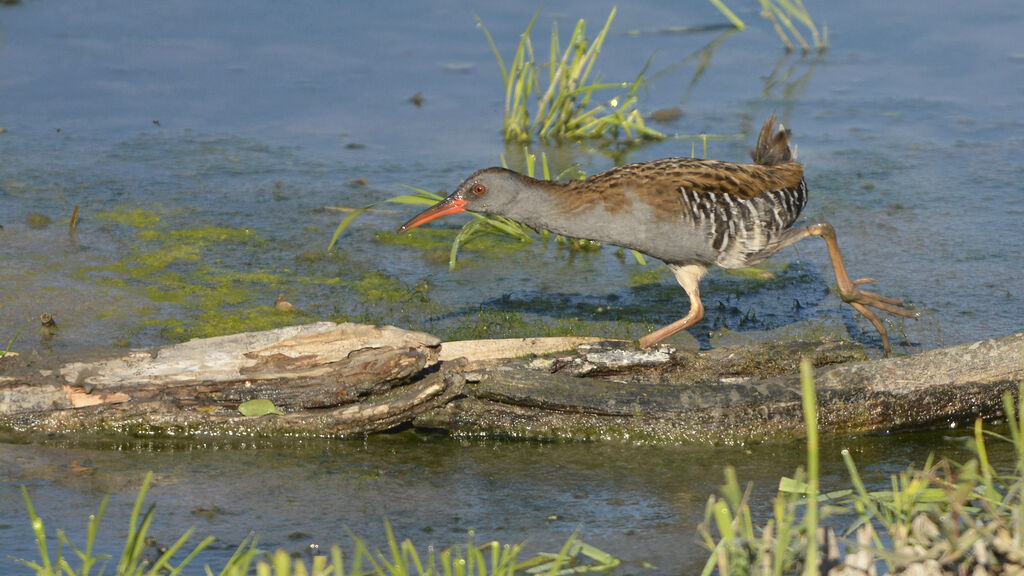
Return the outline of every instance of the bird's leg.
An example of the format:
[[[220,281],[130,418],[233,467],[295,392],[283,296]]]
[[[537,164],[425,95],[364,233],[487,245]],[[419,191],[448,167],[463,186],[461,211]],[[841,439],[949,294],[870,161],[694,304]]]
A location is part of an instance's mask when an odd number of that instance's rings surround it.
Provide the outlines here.
[[[685,329],[700,321],[704,316],[704,308],[700,299],[698,286],[699,281],[706,272],[706,267],[699,265],[668,265],[675,275],[678,282],[684,289],[689,297],[691,306],[687,315],[681,319],[654,332],[640,339],[638,343],[641,348],[648,348],[664,339]]]
[[[876,314],[868,306],[904,317],[915,318],[919,316],[918,312],[907,307],[902,301],[881,296],[874,293],[856,288],[857,285],[875,282],[871,277],[851,281],[845,269],[839,249],[835,230],[828,222],[821,222],[804,227],[791,230],[792,235],[784,239],[781,245],[785,246],[810,235],[821,236],[825,240],[841,298],[868,319],[879,333],[882,341],[884,355],[888,357],[892,354],[886,329]]]

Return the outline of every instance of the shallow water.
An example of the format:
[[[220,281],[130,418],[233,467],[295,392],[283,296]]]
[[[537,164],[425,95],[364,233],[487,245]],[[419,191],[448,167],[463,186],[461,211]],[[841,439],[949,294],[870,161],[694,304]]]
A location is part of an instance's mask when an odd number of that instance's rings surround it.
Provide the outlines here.
[[[457,439],[406,432],[359,441],[237,442],[197,443],[99,441],[39,445],[0,444],[0,503],[4,512],[0,530],[3,553],[29,559],[36,555],[17,485],[27,486],[36,510],[49,529],[64,528],[73,542],[83,542],[87,515],[96,511],[101,494],[112,494],[101,532],[102,551],[114,553],[123,540],[131,507],[146,471],[156,471],[148,502],[156,506],[153,537],[164,546],[194,525],[195,541],[212,534],[219,540],[199,561],[220,567],[250,531],[258,532],[263,548],[304,552],[313,544],[324,550],[334,543],[351,550],[346,527],[374,548],[385,547],[383,519],[390,521],[399,539],[409,538],[421,551],[465,543],[471,529],[477,542],[527,543],[522,559],[539,552],[556,552],[573,531],[579,529],[581,539],[622,559],[621,573],[698,573],[707,557],[695,534],[708,497],[723,483],[722,466],[734,465],[741,483],[753,482],[752,501],[760,524],[767,520],[777,481],[805,463],[801,443],[745,447],[624,447],[618,444],[545,443],[489,439]],[[839,451],[850,449],[869,485],[884,486],[890,476],[913,464],[921,466],[930,451],[964,460],[963,435],[927,434],[835,439],[822,444],[822,485],[832,489],[850,487]],[[991,455],[999,461],[1011,457],[1003,445],[992,444]],[[656,570],[643,570],[643,562],[656,566]]]
[[[453,337],[574,332],[632,338],[680,316],[686,298],[667,274],[648,284],[636,278],[649,271],[611,248],[576,253],[551,241],[484,251],[466,248],[455,271],[447,271],[443,248],[425,251],[380,241],[416,209],[396,206],[360,217],[329,256],[323,250],[342,215],[325,206],[359,206],[406,192],[399,184],[449,191],[474,169],[520,155],[500,141],[501,90],[499,72],[472,15],[479,14],[507,57],[535,6],[489,7],[454,1],[379,7],[318,2],[299,9],[273,2],[147,4],[79,1],[26,3],[0,9],[0,264],[0,338],[18,351],[164,344],[220,330],[252,329],[324,319],[387,322]],[[641,109],[682,108],[681,118],[653,126],[668,133],[738,135],[709,142],[709,157],[742,161],[762,120],[773,111],[792,129],[812,193],[805,219],[826,218],[836,226],[851,275],[875,277],[879,292],[912,301],[925,313],[919,321],[892,320],[897,349],[911,351],[1012,333],[1024,328],[1023,234],[1024,60],[1020,12],[1012,2],[983,2],[938,8],[922,1],[809,6],[817,21],[828,23],[831,46],[824,55],[787,55],[753,6],[733,6],[751,27],[737,33],[668,34],[667,27],[721,22],[710,3],[682,7],[650,1],[621,6],[596,69],[602,80],[628,80],[655,54]],[[342,542],[341,524],[374,541],[384,516],[417,542],[453,543],[474,527],[479,536],[555,549],[578,524],[587,540],[636,564],[646,559],[668,573],[703,562],[692,532],[707,494],[720,482],[720,464],[730,461],[766,492],[803,457],[798,442],[745,451],[450,440],[401,436],[352,442],[222,448],[104,444],[85,447],[0,445],[6,475],[0,490],[0,553],[31,554],[17,484],[28,482],[40,509],[82,527],[103,493],[115,491],[109,526],[119,526],[144,470],[158,471],[157,500],[167,540],[195,523],[232,545],[252,527],[268,545]],[[715,270],[701,286],[709,317],[691,331],[706,346],[710,330],[759,331],[814,319],[838,323],[860,341],[877,348],[875,331],[828,290],[833,281],[824,247],[810,239],[774,257],[776,278],[759,282]],[[576,161],[589,174],[617,163],[702,152],[700,139],[675,138],[614,154],[592,146],[542,147],[560,167]],[[880,478],[944,444],[941,436],[872,437],[869,470]],[[596,32],[613,3],[570,1],[543,9],[533,40],[544,51],[553,17],[564,39],[579,16]],[[705,71],[696,79],[694,52],[720,39]],[[52,337],[37,331],[40,312],[55,314],[60,330]],[[281,316],[271,305],[281,292],[304,313]],[[230,511],[206,521],[190,512],[211,505]],[[71,210],[81,207],[77,232],[67,233]]]

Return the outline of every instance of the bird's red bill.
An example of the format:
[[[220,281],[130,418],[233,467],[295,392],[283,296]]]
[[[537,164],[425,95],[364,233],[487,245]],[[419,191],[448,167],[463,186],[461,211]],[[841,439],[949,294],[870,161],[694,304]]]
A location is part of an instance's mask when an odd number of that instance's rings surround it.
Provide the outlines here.
[[[449,197],[440,202],[417,215],[404,224],[398,229],[398,233],[402,233],[412,228],[416,227],[439,217],[464,211],[464,207],[467,203],[466,200]]]

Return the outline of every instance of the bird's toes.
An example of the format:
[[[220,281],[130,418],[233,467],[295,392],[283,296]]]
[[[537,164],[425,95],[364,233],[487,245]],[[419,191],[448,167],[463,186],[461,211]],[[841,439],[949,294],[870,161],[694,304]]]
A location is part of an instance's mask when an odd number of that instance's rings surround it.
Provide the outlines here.
[[[849,303],[855,303],[868,306],[894,314],[911,318],[916,318],[920,316],[920,312],[916,310],[910,305],[906,304],[901,300],[894,299],[882,296],[868,291],[857,289],[853,289],[846,291],[841,291],[841,296],[843,300]]]
[[[876,279],[872,278],[860,278],[862,279],[855,280],[851,283],[854,285],[858,285],[874,283]]]

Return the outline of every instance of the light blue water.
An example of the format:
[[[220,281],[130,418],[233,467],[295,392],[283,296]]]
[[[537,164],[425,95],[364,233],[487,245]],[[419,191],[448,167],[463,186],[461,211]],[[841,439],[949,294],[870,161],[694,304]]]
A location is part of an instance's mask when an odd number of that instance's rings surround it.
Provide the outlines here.
[[[572,258],[540,242],[510,256],[464,255],[465,267],[452,273],[411,249],[373,242],[375,232],[404,221],[413,209],[363,215],[339,245],[351,261],[371,263],[357,271],[332,261],[301,267],[296,256],[324,247],[341,215],[324,206],[358,206],[405,192],[398,184],[450,190],[467,174],[508,152],[499,135],[503,98],[498,71],[472,15],[477,12],[509,53],[531,9],[482,9],[456,3],[396,8],[238,6],[57,3],[53,6],[20,5],[3,11],[0,165],[0,253],[6,272],[0,279],[0,331],[14,333],[45,311],[55,315],[63,329],[51,348],[118,342],[140,346],[166,342],[166,335],[139,322],[172,318],[198,323],[196,308],[154,301],[138,290],[119,290],[80,267],[114,265],[136,249],[135,229],[94,217],[115,208],[155,210],[168,230],[196,225],[251,229],[265,244],[210,246],[202,261],[234,271],[356,278],[372,269],[415,285],[426,279],[443,315],[378,311],[370,319],[444,333],[477,310],[501,306],[495,299],[540,293],[539,308],[518,307],[526,315],[554,320],[566,312],[607,322],[591,310],[616,302],[623,320],[657,325],[678,318],[686,299],[668,276],[657,290],[629,287],[627,278],[639,269],[609,249]],[[774,111],[792,128],[813,194],[805,219],[828,218],[837,228],[851,275],[876,277],[879,292],[913,301],[925,315],[919,322],[895,321],[896,338],[925,348],[1011,333],[1024,326],[1018,301],[1024,281],[1018,261],[1024,238],[1019,232],[1022,123],[1019,113],[1024,62],[1008,5],[984,3],[966,13],[878,3],[847,10],[830,7],[816,17],[829,25],[831,46],[824,55],[785,55],[769,26],[749,10],[750,29],[723,39],[696,83],[691,55],[719,34],[658,34],[664,26],[719,22],[713,8],[699,4],[683,9],[646,4],[620,9],[599,63],[598,80],[629,79],[654,53],[650,83],[641,93],[643,110],[681,106],[684,116],[659,128],[671,134],[724,133],[746,136],[710,142],[709,156],[742,161],[761,120]],[[789,304],[795,299],[812,307],[808,315],[841,319],[856,337],[877,345],[870,326],[825,290],[833,282],[821,242],[806,241],[776,257],[778,262],[799,261],[808,280],[785,290],[774,286],[733,303],[728,293],[751,288],[715,271],[724,288],[702,290],[711,308],[724,301],[772,320],[768,328],[802,319]],[[236,307],[267,305],[281,290],[314,319],[366,314],[341,287],[286,283],[261,289],[252,286]],[[576,16],[602,23],[612,4],[582,3],[550,8],[538,24],[538,44],[556,18],[564,37]],[[698,141],[673,139],[627,152],[621,162],[703,152]],[[611,158],[585,145],[552,153],[593,173],[613,165]],[[74,204],[82,208],[76,239],[68,239],[66,225]],[[29,213],[48,215],[54,223],[41,230],[26,226]],[[581,306],[544,311],[545,294]],[[29,330],[14,349],[39,345]],[[422,92],[422,108],[407,101]]]
[[[343,257],[306,262],[300,255],[323,249],[341,216],[324,206],[358,206],[405,192],[398,184],[451,190],[467,175],[509,153],[500,137],[503,97],[498,70],[472,15],[479,13],[507,58],[536,7],[446,2],[373,5],[315,2],[299,6],[271,2],[167,3],[35,1],[0,9],[0,343],[23,328],[14,350],[168,343],[167,335],[146,321],[200,322],[194,305],[152,299],[144,280],[114,285],[111,273],[80,270],[118,263],[143,245],[135,228],[96,217],[117,208],[154,210],[167,230],[216,226],[250,230],[263,241],[207,246],[200,262],[214,269],[356,280],[374,270],[416,286],[426,279],[434,308],[404,311],[401,305],[373,308],[375,319],[442,333],[486,310],[504,310],[554,322],[567,314],[595,320],[664,323],[678,318],[686,301],[668,276],[657,287],[629,287],[637,266],[608,249],[574,255],[540,241],[511,254],[463,253],[464,266],[452,272],[413,249],[374,242],[375,234],[403,222],[415,208],[363,215],[341,241]],[[812,16],[828,25],[831,46],[824,55],[786,55],[753,4],[732,6],[751,26],[722,40],[696,83],[694,53],[719,34],[661,34],[665,27],[722,22],[710,4],[644,2],[621,6],[595,71],[601,80],[628,80],[655,54],[640,104],[645,111],[680,105],[683,117],[655,127],[674,134],[725,133],[746,136],[710,142],[709,157],[742,161],[763,118],[774,112],[792,129],[812,193],[805,217],[835,224],[851,275],[876,277],[878,292],[912,300],[925,314],[918,322],[896,322],[892,331],[907,351],[1007,334],[1024,329],[1023,233],[1024,125],[1024,17],[1011,1],[938,6],[925,2],[809,3]],[[320,542],[340,542],[343,523],[372,539],[385,515],[417,542],[454,543],[470,528],[501,541],[537,540],[539,549],[555,549],[578,524],[587,539],[635,564],[645,559],[673,574],[704,562],[692,531],[725,463],[748,466],[746,476],[767,491],[801,459],[798,444],[745,452],[446,441],[325,444],[291,457],[292,447],[45,447],[0,445],[0,554],[33,554],[16,485],[28,482],[42,511],[82,527],[103,493],[114,490],[109,523],[118,527],[143,471],[155,468],[165,541],[197,523],[230,545],[255,528],[267,543],[300,548],[307,539],[287,537],[299,531]],[[857,339],[876,347],[872,329],[827,291],[833,280],[823,246],[811,239],[775,258],[799,264],[762,289],[715,271],[701,290],[709,310],[721,304],[779,327],[809,317],[838,318]],[[266,305],[282,290],[315,320],[366,311],[344,284],[288,282],[247,288],[238,308]],[[544,7],[533,39],[543,52],[553,18],[565,38],[577,18],[586,17],[594,34],[614,4],[572,1]],[[942,441],[898,437],[872,440],[880,479]],[[620,161],[637,161],[701,151],[699,140],[672,139],[629,151]],[[585,145],[550,152],[594,173],[615,164],[608,154]],[[56,314],[62,332],[43,343],[32,325],[41,312]],[[193,508],[215,505],[230,511],[208,523],[191,515]],[[78,232],[69,239],[66,226],[73,206],[82,209]],[[30,213],[51,217],[48,227],[29,227]],[[171,271],[189,274],[187,261]],[[408,102],[420,92],[423,107]]]

